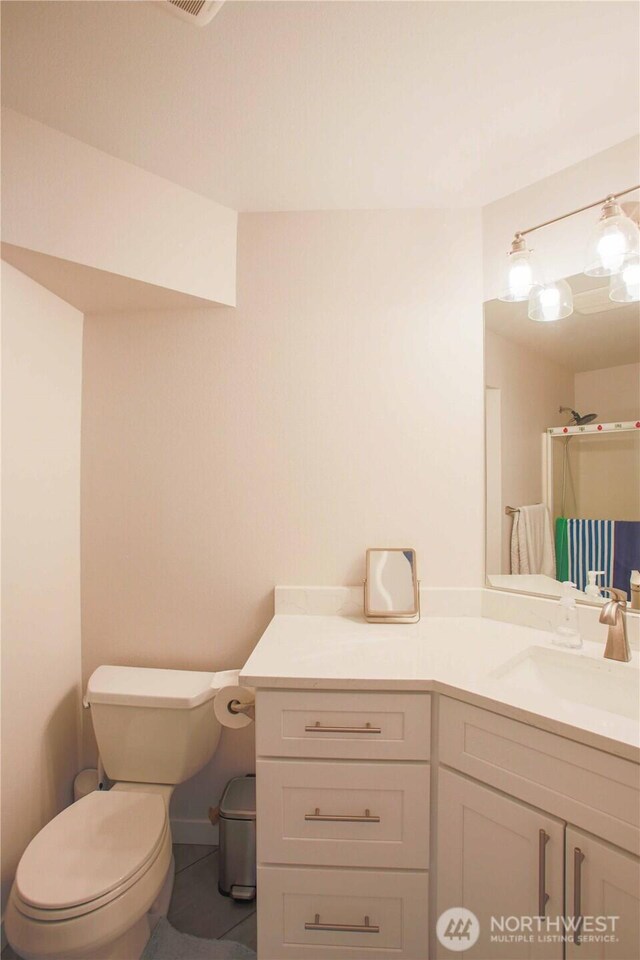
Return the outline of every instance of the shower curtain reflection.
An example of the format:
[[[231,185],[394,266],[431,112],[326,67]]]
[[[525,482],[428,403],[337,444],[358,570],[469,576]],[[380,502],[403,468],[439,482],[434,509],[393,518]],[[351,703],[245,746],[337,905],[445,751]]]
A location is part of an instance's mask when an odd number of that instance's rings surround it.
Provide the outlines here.
[[[602,571],[602,585],[613,585],[629,594],[631,570],[638,569],[640,557],[640,432],[631,422],[623,430],[621,425],[605,424],[598,428],[601,432],[574,433],[570,436],[559,435],[548,441],[552,464],[552,495],[556,556],[556,579],[560,582],[570,580],[581,590],[585,589],[590,571]]]

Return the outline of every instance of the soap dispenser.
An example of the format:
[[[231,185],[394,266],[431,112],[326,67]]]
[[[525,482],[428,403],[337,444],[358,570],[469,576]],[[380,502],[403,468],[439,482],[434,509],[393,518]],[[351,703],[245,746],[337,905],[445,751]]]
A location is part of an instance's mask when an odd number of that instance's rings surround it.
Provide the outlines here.
[[[594,599],[603,599],[599,585],[597,583],[597,578],[604,575],[604,571],[596,571],[588,570],[588,581],[584,591],[586,595]]]
[[[556,645],[573,648],[579,648],[583,645],[578,626],[578,613],[575,598],[571,591],[577,586],[569,580],[562,583],[562,594],[558,606],[556,627],[553,641]]]

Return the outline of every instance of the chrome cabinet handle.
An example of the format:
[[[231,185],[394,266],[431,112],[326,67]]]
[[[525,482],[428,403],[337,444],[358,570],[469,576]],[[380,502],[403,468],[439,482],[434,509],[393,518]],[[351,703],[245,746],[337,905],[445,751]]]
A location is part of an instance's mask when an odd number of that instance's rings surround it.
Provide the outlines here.
[[[544,829],[539,829],[539,861],[538,865],[539,869],[538,888],[538,917],[545,917],[546,909],[546,905],[550,897],[546,892],[546,846],[550,838]]]
[[[314,814],[305,814],[305,821],[343,822],[364,823],[380,823],[380,817],[376,815],[371,815],[369,809],[366,809],[364,816],[360,815],[337,815],[321,814],[319,808],[315,808]]]
[[[382,731],[380,727],[373,727],[369,722],[362,726],[345,726],[323,725],[318,721],[314,724],[305,726],[305,732],[340,733],[355,733],[380,734]]]
[[[379,925],[371,925],[369,916],[365,916],[363,924],[320,923],[320,914],[316,914],[314,922],[305,922],[305,930],[346,932],[363,933],[379,933],[380,929]]]
[[[580,935],[583,919],[581,912],[581,867],[585,857],[580,848],[575,847],[574,850],[574,908],[573,906],[575,928],[574,937],[574,945],[579,946],[581,942]]]

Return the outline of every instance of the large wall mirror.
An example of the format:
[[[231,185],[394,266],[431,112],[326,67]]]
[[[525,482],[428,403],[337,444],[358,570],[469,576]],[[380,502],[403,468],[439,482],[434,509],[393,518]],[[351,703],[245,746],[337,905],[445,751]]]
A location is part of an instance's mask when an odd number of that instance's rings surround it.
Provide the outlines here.
[[[617,586],[629,596],[632,571],[640,569],[640,303],[616,303],[609,299],[608,279],[581,275],[567,278],[574,295],[573,315],[551,323],[529,320],[527,302],[490,301],[485,304],[486,505],[486,565],[488,586],[558,598],[563,581],[573,581],[577,599],[601,603],[593,586]]]

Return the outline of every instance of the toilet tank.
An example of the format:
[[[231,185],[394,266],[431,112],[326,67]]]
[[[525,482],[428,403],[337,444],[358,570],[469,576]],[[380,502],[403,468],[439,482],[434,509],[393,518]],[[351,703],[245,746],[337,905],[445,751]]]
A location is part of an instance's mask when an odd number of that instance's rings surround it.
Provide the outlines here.
[[[204,766],[215,752],[222,730],[214,712],[214,698],[218,688],[215,673],[104,665],[97,668],[88,681],[84,704],[90,707],[94,731],[103,765],[108,776],[113,780],[149,783],[178,784],[190,778]]]

